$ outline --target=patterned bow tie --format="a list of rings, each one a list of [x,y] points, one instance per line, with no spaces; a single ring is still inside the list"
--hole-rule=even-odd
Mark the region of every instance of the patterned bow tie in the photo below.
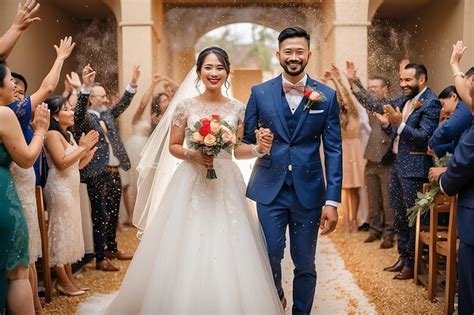
[[[285,94],[289,93],[296,94],[304,95],[304,91],[305,87],[303,83],[301,82],[296,84],[292,84],[285,82],[283,84],[283,90]]]

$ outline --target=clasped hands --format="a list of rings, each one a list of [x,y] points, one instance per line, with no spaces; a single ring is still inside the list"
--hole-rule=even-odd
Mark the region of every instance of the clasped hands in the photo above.
[[[273,134],[270,129],[260,127],[259,129],[255,130],[256,140],[256,148],[259,154],[268,154],[270,151],[272,146],[273,140]]]
[[[379,114],[381,113],[374,112],[374,115],[379,119],[382,124],[383,127],[387,127],[391,124],[397,126],[395,127],[399,127],[402,123],[403,121],[402,114],[399,108],[395,108],[391,105],[390,104],[386,104],[385,106],[384,104],[384,114]]]

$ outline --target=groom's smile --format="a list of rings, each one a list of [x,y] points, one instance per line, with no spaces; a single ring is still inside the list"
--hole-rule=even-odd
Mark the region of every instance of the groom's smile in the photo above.
[[[301,79],[300,76],[304,75],[304,71],[307,65],[311,53],[309,49],[309,45],[305,38],[299,37],[295,37],[286,39],[280,43],[279,50],[276,54],[281,66],[286,74],[290,77],[296,78]]]

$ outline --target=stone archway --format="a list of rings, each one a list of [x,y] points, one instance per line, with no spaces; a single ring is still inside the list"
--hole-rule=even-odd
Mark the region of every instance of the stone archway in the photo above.
[[[306,11],[311,10],[313,16],[320,16],[321,12],[319,6],[302,6],[282,7],[273,8],[264,6],[238,7],[213,7],[212,9],[207,7],[174,7],[167,10],[165,15],[166,33],[167,38],[171,55],[168,71],[178,80],[182,79],[194,63],[194,47],[201,36],[214,29],[227,25],[237,23],[255,23],[276,30],[280,30],[290,25],[299,25],[309,30],[311,30],[316,27],[320,28],[320,19],[316,22],[309,20]],[[192,21],[192,28],[188,27],[183,27],[183,21]],[[318,41],[318,36],[314,36],[313,42]]]

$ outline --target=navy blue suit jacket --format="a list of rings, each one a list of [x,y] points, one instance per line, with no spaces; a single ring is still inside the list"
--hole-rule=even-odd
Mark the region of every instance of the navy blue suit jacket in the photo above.
[[[293,134],[291,135],[283,112],[282,95],[282,77],[278,77],[253,87],[245,115],[245,130],[243,142],[249,144],[256,144],[255,130],[261,126],[271,129],[274,134],[274,140],[270,155],[257,159],[248,185],[247,196],[259,203],[268,205],[273,201],[283,186],[285,178],[290,168],[294,187],[299,200],[304,207],[311,209],[320,207],[328,200],[339,202],[341,193],[342,181],[342,154],[341,133],[339,119],[339,107],[335,91],[327,86],[308,77],[307,85],[323,93],[326,100],[314,104],[311,110],[305,110],[301,115]],[[320,146],[323,141],[326,181],[325,185],[320,155]]]
[[[439,158],[447,153],[453,153],[458,143],[461,136],[471,125],[472,115],[470,110],[464,102],[460,101],[457,105],[455,110],[452,115],[437,128],[430,139],[428,144]]]
[[[458,194],[457,215],[457,224],[459,236],[462,242],[474,246],[474,125],[472,125],[468,132],[463,136],[455,150],[453,157],[449,161],[447,170],[440,178],[440,182],[443,192],[450,196]]]
[[[108,137],[111,143],[113,152],[120,162],[120,167],[126,170],[131,169],[130,161],[120,137],[115,121],[126,109],[130,104],[132,99],[135,94],[126,91],[115,107],[110,110],[106,110],[100,114],[100,118],[95,115],[88,112],[87,110],[89,95],[80,93],[78,98],[78,102],[74,112],[75,123],[72,130],[77,141],[80,138],[81,134],[85,134],[92,130],[96,130],[99,134],[99,139],[96,145],[98,149],[94,155],[90,163],[80,171],[81,175],[81,181],[87,181],[87,179],[95,177],[101,174],[107,165],[109,160],[109,146],[105,136],[105,132],[101,127],[99,121],[103,120],[107,128],[108,133]]]
[[[437,127],[438,126],[441,107],[440,103],[437,97],[430,89],[426,89],[426,91],[419,97],[419,101],[422,103],[421,107],[414,110],[408,118],[405,127],[401,133],[400,138],[397,157],[395,163],[399,176],[406,178],[427,178],[430,166],[432,168],[432,157],[427,154],[428,141]],[[399,106],[402,112],[406,102]]]

